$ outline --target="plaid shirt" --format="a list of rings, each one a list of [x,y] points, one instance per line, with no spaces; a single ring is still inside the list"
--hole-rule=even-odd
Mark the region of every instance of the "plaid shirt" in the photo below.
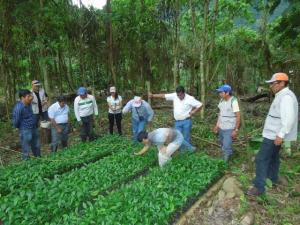
[[[35,128],[37,127],[37,123],[36,119],[33,114],[32,107],[31,105],[26,106],[26,105],[22,104],[24,103],[20,101],[18,102],[17,102],[13,110],[13,125],[15,128],[24,129],[30,129]]]

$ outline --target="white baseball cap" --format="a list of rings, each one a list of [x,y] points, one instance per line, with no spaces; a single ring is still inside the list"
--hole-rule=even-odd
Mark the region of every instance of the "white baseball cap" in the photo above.
[[[116,92],[116,87],[112,86],[111,88],[110,86],[110,93],[115,92]]]

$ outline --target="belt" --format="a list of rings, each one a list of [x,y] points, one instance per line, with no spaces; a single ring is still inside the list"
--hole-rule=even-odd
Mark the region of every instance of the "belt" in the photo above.
[[[191,120],[191,118],[189,116],[188,118],[181,120],[175,120],[175,122],[178,122],[187,120]]]
[[[67,123],[56,123],[59,125],[65,125],[69,123]]]

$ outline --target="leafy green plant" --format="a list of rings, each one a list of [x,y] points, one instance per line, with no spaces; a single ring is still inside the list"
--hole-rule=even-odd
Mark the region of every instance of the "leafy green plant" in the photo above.
[[[31,187],[24,187],[21,189],[15,190],[8,195],[0,199],[0,217],[5,223],[14,224],[26,224],[28,225],[43,224],[55,218],[59,218],[75,208],[87,208],[96,196],[116,187],[124,182],[128,181],[149,168],[157,160],[154,151],[152,151],[144,157],[137,157],[133,155],[134,148],[129,145],[130,141],[127,141],[127,149],[98,161],[94,163],[87,164],[86,166],[60,176],[55,176],[54,180],[40,179]],[[116,143],[112,143],[108,148],[113,146]]]
[[[57,154],[18,163],[12,165],[0,170],[0,194],[5,195],[21,187],[29,187],[38,180],[45,179],[52,179],[55,175],[64,173],[71,170],[82,166],[87,163],[94,162],[123,148],[125,142],[128,146],[128,140],[113,136],[107,136],[94,142],[82,143],[59,152]],[[109,143],[114,143],[113,145]]]
[[[151,169],[148,175],[138,179],[120,189],[113,192],[107,196],[99,196],[94,203],[89,205],[81,211],[77,209],[72,213],[63,216],[63,218],[57,218],[49,224],[60,224],[151,224],[169,224],[176,213],[180,213],[188,203],[207,189],[210,184],[222,174],[225,166],[223,161],[213,160],[206,156],[195,155],[185,155],[173,161],[163,169],[157,168]]]

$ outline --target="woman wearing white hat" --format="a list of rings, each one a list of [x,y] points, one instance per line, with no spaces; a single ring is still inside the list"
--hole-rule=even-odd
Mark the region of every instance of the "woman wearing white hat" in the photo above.
[[[109,109],[108,115],[109,123],[109,130],[110,134],[114,134],[113,133],[114,122],[116,121],[116,123],[119,135],[122,135],[121,121],[122,119],[122,97],[119,95],[118,94],[116,90],[116,87],[110,87],[110,93],[111,95],[107,97],[107,101]]]
[[[140,97],[135,95],[134,99],[130,100],[123,109],[122,113],[132,112],[132,123],[133,139],[136,143],[137,141],[137,137],[139,133],[145,129],[146,124],[152,121],[154,113],[150,105]]]

